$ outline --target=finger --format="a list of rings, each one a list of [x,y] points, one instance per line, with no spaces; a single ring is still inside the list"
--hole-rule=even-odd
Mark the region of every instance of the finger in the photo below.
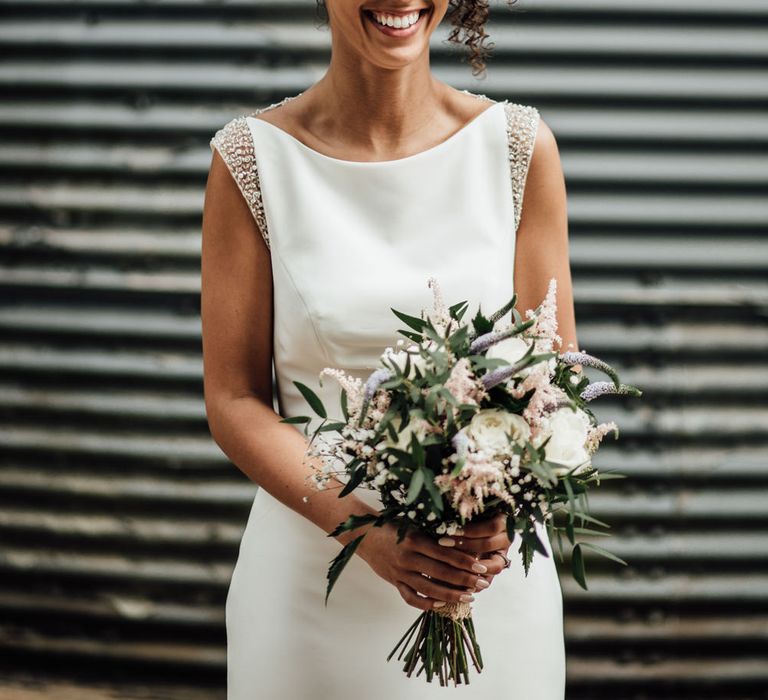
[[[423,555],[419,553],[414,553],[412,560],[412,572],[426,574],[432,578],[462,588],[470,588],[480,590],[486,587],[480,581],[481,577],[477,574],[458,569],[450,565]]]
[[[426,611],[445,606],[445,601],[437,600],[432,598],[419,596],[415,590],[402,581],[397,581],[395,585],[404,601],[408,604],[418,609]]]
[[[415,536],[409,544],[411,551],[421,554],[436,560],[444,562],[458,569],[474,573],[485,573],[485,565],[479,565],[475,555],[470,553],[456,549],[455,546],[442,546],[432,538],[428,536]]]
[[[463,529],[463,537],[472,539],[477,538],[491,537],[500,533],[506,531],[506,522],[507,516],[504,514],[498,514],[492,518],[479,520],[467,523]]]
[[[496,551],[487,557],[482,557],[477,561],[487,567],[487,575],[498,575],[505,569],[505,560]]]
[[[466,590],[452,587],[435,579],[430,579],[418,573],[406,573],[401,580],[419,593],[427,597],[442,601],[451,602],[471,602],[475,599],[472,593]]]
[[[457,538],[454,545],[455,549],[467,552],[476,553],[482,553],[501,549],[505,550],[512,546],[506,532],[494,536],[484,538],[468,539],[463,537]]]

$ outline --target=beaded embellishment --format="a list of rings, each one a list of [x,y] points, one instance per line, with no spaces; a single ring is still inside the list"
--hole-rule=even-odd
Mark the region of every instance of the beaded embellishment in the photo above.
[[[257,224],[266,245],[271,246],[262,197],[253,138],[246,118],[285,104],[304,93],[298,93],[244,115],[233,118],[215,133],[209,143],[210,148],[218,150],[245,200]],[[539,114],[537,108],[505,101],[506,127],[516,232],[519,223],[525,184],[538,124]],[[484,100],[493,101],[485,95],[461,89],[465,93]]]
[[[538,110],[532,106],[506,102],[505,104],[508,156],[511,176],[515,232],[517,231],[521,216],[524,190],[535,141],[540,116]]]
[[[284,104],[300,95],[287,97],[275,103],[258,109],[247,115],[235,117],[216,132],[209,142],[210,148],[218,150],[243,196],[256,222],[267,247],[270,247],[269,235],[262,198],[261,189],[252,134],[246,118]]]

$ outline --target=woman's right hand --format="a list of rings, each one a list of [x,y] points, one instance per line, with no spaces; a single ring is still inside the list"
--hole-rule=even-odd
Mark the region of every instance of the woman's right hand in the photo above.
[[[397,544],[397,526],[390,522],[380,527],[369,527],[365,536],[356,551],[378,575],[395,586],[406,603],[423,611],[443,606],[448,602],[470,602],[474,599],[472,592],[488,587],[488,581],[481,575],[489,570],[470,553],[439,545],[435,539],[423,533],[410,531],[401,542]]]

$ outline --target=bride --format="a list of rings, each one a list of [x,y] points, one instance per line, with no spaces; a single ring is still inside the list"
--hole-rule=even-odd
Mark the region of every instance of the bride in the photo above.
[[[232,462],[259,486],[246,524],[226,601],[228,700],[423,700],[457,692],[464,698],[563,699],[565,682],[562,594],[548,540],[549,558],[536,557],[527,577],[500,520],[470,524],[459,537],[410,536],[398,545],[394,526],[371,529],[324,606],[327,564],[355,534],[327,535],[351,514],[375,512],[371,492],[360,488],[340,499],[335,490],[316,492],[304,479],[311,470],[303,462],[306,440],[299,427],[279,422],[283,417],[307,412],[294,380],[312,386],[328,407],[339,399],[332,381],[320,388],[317,375],[327,366],[365,379],[383,350],[394,343],[399,324],[389,307],[416,315],[430,303],[427,278],[439,279],[445,298],[492,310],[517,293],[520,313],[543,300],[550,277],[558,279],[558,329],[565,347],[577,348],[568,248],[566,193],[556,140],[535,107],[455,89],[437,79],[430,70],[429,40],[449,9],[447,0],[327,0],[333,55],[324,77],[302,92],[230,120],[211,138],[212,158],[205,196],[202,248],[202,312],[205,402],[211,435]],[[399,664],[384,659],[418,611],[474,599],[473,615],[486,666],[469,684],[449,690],[403,674]],[[473,69],[482,68],[486,0],[452,0],[449,19],[470,49]]]

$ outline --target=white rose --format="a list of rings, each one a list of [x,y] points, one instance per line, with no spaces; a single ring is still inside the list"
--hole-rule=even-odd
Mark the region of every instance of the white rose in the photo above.
[[[529,349],[530,344],[518,336],[514,336],[500,341],[489,347],[486,353],[487,358],[501,359],[512,365],[518,362]],[[519,376],[525,376],[530,372],[531,365],[517,372]]]
[[[394,447],[406,451],[408,450],[411,440],[411,435],[415,435],[418,441],[423,441],[428,433],[427,426],[427,422],[420,418],[411,418],[407,424],[401,430],[401,421],[399,416],[395,416],[392,420],[392,424],[398,432],[398,440],[393,442],[387,430],[384,444],[389,447]]]
[[[565,407],[557,410],[549,418],[549,427],[548,432],[551,436],[545,447],[545,459],[563,465],[562,468],[554,468],[555,473],[559,475],[566,473],[575,467],[580,467],[573,473],[578,473],[590,465],[590,456],[586,448],[588,431],[591,426],[589,416],[583,411]]]
[[[484,409],[474,415],[466,429],[466,434],[474,441],[476,448],[494,454],[509,453],[510,437],[513,442],[522,443],[528,440],[530,436],[530,427],[522,416],[499,409]]]

